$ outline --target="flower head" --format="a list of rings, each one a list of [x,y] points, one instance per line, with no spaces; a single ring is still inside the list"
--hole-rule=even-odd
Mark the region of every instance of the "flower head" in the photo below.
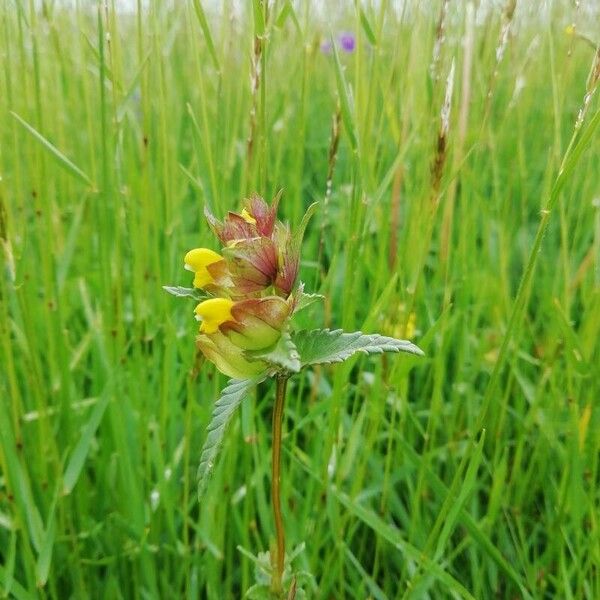
[[[352,53],[355,49],[356,41],[354,34],[350,32],[343,32],[339,37],[339,42],[341,47],[344,51],[348,53]]]
[[[187,268],[195,272],[194,286],[209,291],[218,291],[233,298],[243,297],[249,294],[260,294],[270,290],[277,295],[287,298],[291,293],[296,282],[299,265],[299,240],[292,235],[288,227],[276,219],[279,195],[274,200],[270,206],[259,196],[253,195],[245,204],[240,213],[230,212],[223,221],[218,220],[209,210],[205,209],[206,218],[212,230],[223,245],[222,255],[205,248],[197,248],[187,253],[184,261]]]
[[[207,248],[197,248],[189,251],[184,258],[184,267],[194,272],[193,286],[203,290],[213,296],[197,304],[194,312],[200,326],[197,344],[202,353],[224,373],[235,378],[248,377],[265,369],[265,363],[255,359],[248,353],[266,351],[277,343],[297,303],[292,293],[296,285],[299,266],[299,248],[302,232],[294,237],[287,225],[276,219],[279,194],[270,205],[254,194],[244,205],[239,213],[229,212],[222,222],[206,209],[205,214],[210,227],[223,246],[220,253]]]
[[[350,53],[354,52],[356,45],[356,38],[353,32],[343,31],[337,37],[335,41],[336,46],[342,50],[343,52]],[[320,52],[326,55],[330,55],[334,48],[334,41],[330,38],[324,38],[320,44]]]

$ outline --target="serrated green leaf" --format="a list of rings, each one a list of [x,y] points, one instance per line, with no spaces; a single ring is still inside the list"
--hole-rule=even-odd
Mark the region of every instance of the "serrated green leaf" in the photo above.
[[[279,369],[284,369],[293,373],[299,372],[301,368],[300,358],[296,347],[291,338],[290,333],[286,331],[281,336],[275,346],[268,351],[247,351],[246,356],[251,360],[261,360],[266,362]]]
[[[315,293],[306,293],[302,291],[299,291],[294,313],[296,313],[304,309],[318,301],[325,301],[325,296]]]
[[[302,367],[313,365],[343,362],[358,352],[368,354],[388,352],[405,352],[417,355],[423,355],[422,351],[408,340],[401,340],[376,334],[365,334],[361,332],[345,333],[341,330],[318,329],[309,331],[303,330],[293,334],[292,339],[298,350]]]
[[[211,420],[207,429],[208,433],[202,450],[198,473],[198,496],[201,497],[205,490],[227,427],[237,408],[248,395],[249,391],[265,379],[267,375],[264,373],[251,379],[239,380],[231,379],[223,390],[213,409]]]
[[[164,290],[173,295],[177,297],[190,297],[196,300],[200,301],[205,299],[209,297],[208,295],[195,288],[189,288],[178,286],[162,286]]]

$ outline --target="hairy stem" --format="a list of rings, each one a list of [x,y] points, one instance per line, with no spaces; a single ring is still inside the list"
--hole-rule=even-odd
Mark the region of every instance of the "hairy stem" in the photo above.
[[[273,411],[272,430],[272,471],[271,490],[272,504],[275,524],[276,536],[276,554],[273,562],[274,568],[272,579],[272,588],[274,592],[281,592],[282,588],[282,579],[284,567],[285,549],[285,537],[281,512],[280,483],[281,453],[282,421],[287,383],[287,377],[277,377],[276,398]]]

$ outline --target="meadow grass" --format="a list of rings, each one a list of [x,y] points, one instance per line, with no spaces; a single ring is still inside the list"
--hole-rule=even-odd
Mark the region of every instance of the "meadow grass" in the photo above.
[[[316,4],[280,1],[210,12],[201,1],[139,3],[134,12],[118,11],[113,0],[65,9],[52,4],[7,0],[0,6],[0,239],[4,266],[0,286],[0,596],[13,598],[238,598],[254,583],[253,555],[268,549],[274,532],[269,502],[271,386],[263,384],[234,420],[206,495],[196,498],[196,471],[211,409],[226,379],[195,355],[193,305],[164,294],[162,284],[190,285],[182,257],[189,248],[214,242],[201,215],[205,202],[218,214],[238,208],[242,198],[255,190],[269,199],[283,187],[282,215],[296,225],[310,202],[321,201],[304,243],[301,280],[328,299],[299,318],[300,327],[340,327],[403,337],[412,333],[427,357],[370,357],[308,373],[292,382],[286,407],[282,490],[289,551],[306,542],[294,564],[315,577],[307,592],[313,598],[600,598],[600,417],[598,413],[600,349],[600,187],[597,80],[600,69],[593,45],[576,35],[580,30],[598,43],[600,31],[567,3],[555,3],[547,19],[460,2],[419,11],[416,4],[328,3],[334,17],[324,18]],[[355,32],[356,49],[323,52],[320,43],[343,30]],[[575,20],[575,35],[564,31]]]

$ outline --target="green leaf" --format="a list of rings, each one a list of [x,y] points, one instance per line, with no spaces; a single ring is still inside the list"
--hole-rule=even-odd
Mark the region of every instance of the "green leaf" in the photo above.
[[[95,187],[90,178],[77,166],[40,133],[17,114],[11,111],[12,116],[36,139],[47,149],[59,164],[74,176],[91,187]]]
[[[305,213],[302,218],[301,222],[293,236],[293,244],[296,249],[298,249],[301,247],[305,232],[307,227],[319,204],[318,201],[311,204],[307,209]]]
[[[367,17],[367,16],[362,7],[356,1],[355,4],[359,11],[360,21],[364,31],[370,43],[375,46],[377,43],[376,37]]]
[[[39,552],[42,546],[43,528],[41,517],[32,492],[29,470],[22,464],[17,451],[17,446],[13,431],[10,411],[3,406],[0,410],[0,439],[2,443],[3,460],[2,465],[3,470],[4,488],[13,492],[15,505],[21,521],[26,523],[30,541],[35,550]],[[13,587],[16,582],[12,581]]]
[[[10,597],[19,600],[36,600],[39,596],[33,594],[28,591],[10,575],[2,564],[0,564],[0,583],[2,583],[6,590],[8,586],[10,593]]]
[[[3,598],[9,598],[13,581],[16,560],[17,530],[11,522],[10,535],[10,541],[5,546],[5,550],[6,554],[4,558],[4,574],[0,566],[0,581],[3,585]]]
[[[346,555],[355,568],[359,573],[363,581],[369,589],[370,595],[376,600],[388,600],[387,596],[363,567],[352,552],[345,542],[341,541],[341,543]]]
[[[246,357],[250,360],[261,360],[269,363],[278,369],[283,369],[295,373],[299,372],[301,368],[299,353],[294,343],[291,338],[290,333],[286,331],[281,336],[275,346],[268,351],[246,351]]]
[[[318,329],[309,331],[304,330],[294,333],[292,338],[298,350],[302,367],[313,365],[343,362],[358,352],[368,354],[388,352],[405,352],[417,355],[423,355],[422,351],[409,341],[397,339],[376,334],[365,334],[361,332],[345,333],[341,330]]]
[[[189,288],[178,286],[162,286],[164,290],[173,295],[177,297],[190,297],[196,300],[200,301],[205,299],[209,297],[208,295],[195,288]]]
[[[337,48],[335,41],[331,36],[331,41],[334,58],[336,80],[340,102],[340,108],[344,127],[349,138],[352,150],[357,153],[358,147],[358,141],[356,128],[351,108],[350,95]]]
[[[220,72],[220,66],[215,47],[206,15],[202,6],[200,0],[194,0],[193,4],[195,11],[197,17],[205,39],[210,56],[217,71]]]
[[[203,495],[211,473],[227,427],[237,408],[248,395],[249,391],[265,379],[267,375],[263,373],[251,379],[238,380],[232,379],[222,391],[220,397],[215,404],[207,431],[207,436],[202,450],[198,473],[198,494],[199,498]]]
[[[48,580],[52,558],[53,551],[56,535],[56,524],[55,513],[59,492],[59,486],[57,486],[48,516],[47,525],[43,536],[40,553],[36,562],[36,582],[38,587],[41,588],[45,586]]]
[[[87,422],[84,427],[81,436],[70,457],[63,478],[63,494],[70,494],[76,484],[82,470],[94,436],[99,426],[105,411],[111,398],[110,390],[111,386],[107,385],[103,395],[94,407]]]
[[[297,291],[298,298],[296,302],[295,313],[296,313],[310,306],[316,302],[325,300],[325,296],[315,293],[306,293],[301,290]]]
[[[297,16],[290,0],[286,0],[275,22],[275,23],[278,28],[282,28],[285,24],[288,17],[291,18],[298,33],[302,33],[300,25]]]
[[[254,31],[254,36],[260,36],[264,35],[265,31],[265,18],[264,9],[261,0],[253,0],[252,5],[253,3],[254,26],[255,30]]]

